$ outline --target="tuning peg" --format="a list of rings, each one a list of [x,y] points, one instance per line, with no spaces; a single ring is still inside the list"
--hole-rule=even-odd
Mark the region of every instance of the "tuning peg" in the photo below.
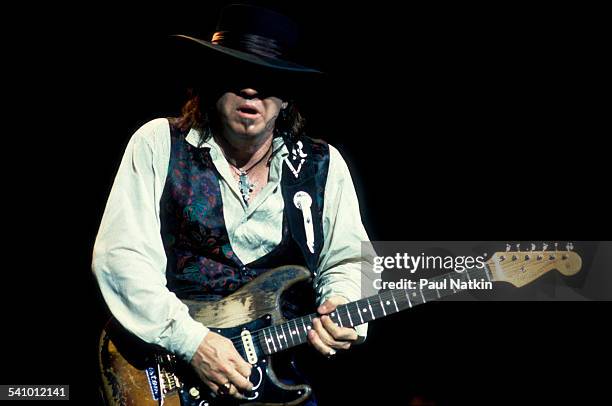
[[[509,252],[511,250],[511,246],[510,244],[506,244],[506,252]]]
[[[543,252],[547,250],[548,246],[548,244],[544,242],[543,245],[542,250]]]
[[[574,247],[573,243],[572,242],[568,242],[566,246],[566,250],[568,251],[572,251]]]
[[[519,242],[517,245],[516,243],[516,248],[519,253],[520,251],[520,245],[521,245]]]
[[[558,242],[555,242],[554,244],[555,248],[555,252],[559,251],[558,250]]]
[[[531,250],[532,252],[535,251],[536,247],[536,244],[532,243],[531,244]]]

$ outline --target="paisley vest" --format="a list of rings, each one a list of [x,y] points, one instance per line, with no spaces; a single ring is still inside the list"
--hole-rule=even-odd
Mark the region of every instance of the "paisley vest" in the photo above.
[[[168,261],[166,273],[169,289],[182,299],[201,300],[214,300],[228,295],[267,270],[278,266],[292,264],[305,266],[315,273],[323,239],[322,220],[324,192],[329,162],[329,147],[323,142],[303,137],[297,151],[294,145],[288,144],[292,152],[284,164],[294,161],[293,171],[287,166],[283,167],[281,186],[285,206],[283,216],[281,241],[271,252],[248,264],[243,264],[232,248],[224,219],[222,196],[219,183],[221,178],[212,161],[209,147],[197,148],[185,140],[187,132],[182,132],[171,124],[171,152],[166,181],[160,203],[161,223],[161,234]],[[315,240],[314,251],[307,246],[303,215],[293,202],[293,197],[297,191],[306,191],[313,199],[312,212]],[[308,158],[302,163],[298,176],[293,172],[305,153]]]

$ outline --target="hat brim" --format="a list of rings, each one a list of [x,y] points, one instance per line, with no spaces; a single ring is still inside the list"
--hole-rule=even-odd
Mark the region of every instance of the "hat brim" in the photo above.
[[[292,62],[275,58],[262,56],[241,51],[223,46],[207,41],[181,34],[173,35],[172,36],[180,40],[184,40],[201,45],[207,48],[241,60],[247,62],[252,63],[267,68],[278,70],[284,72],[290,72],[306,74],[323,74],[323,72],[316,69],[311,68]]]

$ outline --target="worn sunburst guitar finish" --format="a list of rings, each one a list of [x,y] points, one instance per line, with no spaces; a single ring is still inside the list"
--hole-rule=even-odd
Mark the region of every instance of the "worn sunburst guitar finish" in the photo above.
[[[283,266],[267,272],[224,299],[215,302],[185,301],[193,317],[216,332],[232,339],[238,351],[253,367],[250,379],[254,386],[252,391],[242,403],[252,405],[296,405],[305,401],[311,394],[311,388],[306,384],[286,385],[277,378],[272,368],[273,355],[307,342],[307,334],[316,313],[288,320],[281,313],[281,294],[297,283],[310,280],[310,271],[298,266]],[[105,400],[110,405],[154,406],[164,404],[168,406],[215,406],[226,401],[210,391],[199,379],[190,366],[156,346],[145,343],[127,332],[112,319],[101,336],[99,354]],[[503,281],[520,287],[555,269],[567,276],[576,274],[581,268],[582,261],[578,254],[569,250],[563,251],[498,252],[491,256],[483,268],[444,275],[430,280],[439,282],[444,279]],[[410,289],[389,291],[340,306],[329,316],[336,324],[345,327],[353,327],[457,292],[457,289]]]

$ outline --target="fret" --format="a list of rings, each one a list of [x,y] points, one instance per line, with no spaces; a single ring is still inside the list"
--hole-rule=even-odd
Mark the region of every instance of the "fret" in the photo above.
[[[425,296],[424,298],[423,292],[420,288],[419,291],[423,301],[423,303],[426,303]]]
[[[357,309],[357,313],[359,314],[361,321],[362,325],[364,322],[363,317],[362,317],[359,304],[359,301],[355,302],[354,302]]]
[[[462,282],[469,283],[470,279],[470,277],[466,270],[464,271],[459,278],[460,281]],[[459,289],[462,291],[465,289]]]
[[[391,290],[391,295],[393,302],[395,306],[396,312],[399,312],[399,310],[395,297],[393,293],[393,290]]]
[[[377,318],[385,317],[386,313],[381,300],[380,301],[380,296],[373,296],[371,297],[370,298],[370,302]]]
[[[301,317],[300,319],[302,323],[304,331],[304,334],[307,335],[308,333],[308,331],[306,325],[304,321],[304,317]]]
[[[410,294],[409,295],[409,290],[404,290],[405,294],[406,297],[408,301],[409,307],[412,307],[412,304],[409,296]]]
[[[376,320],[374,319],[376,318],[373,312],[373,310],[371,304],[368,297],[367,299],[366,297],[366,301],[368,305],[370,312],[372,316],[372,320]]]
[[[393,295],[391,295],[391,300],[387,299],[385,299],[384,304],[385,302],[385,306],[389,306],[389,308],[393,302],[393,304],[395,307],[395,311],[393,311],[393,308],[390,308],[389,310],[390,314],[396,313],[398,310],[397,311],[397,306],[394,301],[392,302],[393,299]],[[382,294],[381,297],[382,299]]]
[[[281,329],[283,329],[283,326],[286,326],[289,333],[289,336],[292,341],[292,344],[295,345],[295,341],[294,341],[292,332],[289,325],[286,323],[285,323],[281,325]]]
[[[279,346],[279,347],[282,351],[283,348],[281,338],[278,333],[277,327],[276,325],[272,328],[274,328],[275,333]]]
[[[420,291],[423,293],[421,294],[425,296],[425,302],[427,302],[439,299],[439,293],[438,295],[437,289],[431,289],[427,287]]]
[[[368,322],[367,310],[368,310],[366,306],[365,300],[364,301],[363,299],[358,301],[359,305],[360,316],[363,322]],[[365,318],[363,317],[364,315],[365,317]]]
[[[277,349],[272,335],[270,331],[270,329],[266,329],[269,331],[270,339],[272,343],[274,350],[274,352],[277,352]]]
[[[266,335],[266,329],[263,329],[262,331],[263,337],[263,341],[265,342],[268,352],[268,354],[272,354],[271,348],[270,347],[270,343],[271,339],[268,339]]]
[[[284,323],[280,325],[281,329],[281,339],[282,337],[285,341],[286,348],[289,348],[290,346],[287,339],[287,336],[283,328]]]
[[[387,315],[382,299],[381,295],[378,295],[379,300],[381,307],[381,308],[383,312],[383,317]]]
[[[302,342],[302,335],[300,333],[299,328],[297,324],[297,319],[295,319],[293,320],[295,327],[295,333],[297,336],[300,343]]]
[[[350,324],[350,326],[354,326],[354,324],[352,320],[348,306],[349,305],[345,305],[342,307],[346,310]]]
[[[339,307],[337,307],[335,312],[333,312],[332,311],[331,316],[336,318],[338,323],[340,327],[344,327],[340,316]]]
[[[285,345],[285,349],[289,348],[290,346],[288,342],[287,337],[283,328],[283,324],[280,324],[276,326],[279,327],[280,327],[281,335],[280,333],[280,338],[284,340],[285,342],[284,347]]]
[[[455,292],[453,290],[450,286],[450,279],[447,275],[443,275],[437,278],[440,282],[444,281],[446,283],[443,285],[447,286],[444,288],[439,290],[439,294],[440,293],[442,297],[447,296]]]
[[[419,296],[418,296],[416,291],[414,290],[407,290],[407,294],[412,300],[413,306],[417,305],[422,303],[423,302],[419,303]]]

